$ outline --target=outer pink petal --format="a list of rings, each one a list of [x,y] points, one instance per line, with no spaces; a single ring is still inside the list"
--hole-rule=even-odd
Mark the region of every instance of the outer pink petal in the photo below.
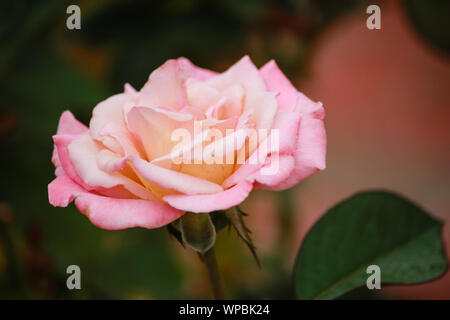
[[[66,175],[70,177],[74,181],[81,186],[87,190],[92,190],[92,187],[84,183],[84,181],[80,178],[70,159],[68,150],[68,146],[70,143],[77,136],[71,135],[56,135],[52,137],[54,142],[56,152],[57,152],[60,163]]]
[[[96,181],[88,181],[94,185],[91,185],[84,181],[78,173],[70,158],[68,147],[71,142],[79,136],[65,135],[55,135],[53,138],[58,155],[61,162],[61,172],[56,176],[66,175],[83,188],[84,190],[95,191],[105,195],[114,195],[115,197],[130,198],[137,196],[144,199],[155,199],[151,192],[146,189],[142,186],[127,178],[119,174],[116,174],[112,177],[107,178],[109,185],[104,184],[102,185],[98,183],[98,174],[95,174]],[[88,166],[90,170],[98,171],[97,163],[92,163]],[[102,175],[106,175],[108,173],[99,173]],[[87,159],[86,157],[83,161]]]
[[[87,126],[86,126],[82,123],[78,121],[70,111],[66,110],[62,114],[59,120],[57,132],[57,134],[66,134],[77,135],[82,133],[88,130]]]
[[[91,222],[98,227],[109,230],[117,230],[136,227],[143,227],[149,229],[158,228],[166,225],[172,222],[182,216],[183,212],[175,209],[168,205],[160,202],[135,199],[116,199],[89,194],[77,198],[74,202],[80,211],[87,215]]]
[[[166,106],[174,110],[178,110],[184,106],[186,102],[185,86],[184,85],[187,75],[176,60],[168,60],[160,67],[151,73],[148,80],[141,90],[140,93],[137,105],[143,106],[156,107]]]
[[[51,160],[55,167],[55,175],[58,176],[65,173],[61,166],[61,163],[59,159],[57,150],[55,146],[54,147],[52,152],[52,156]]]
[[[295,167],[290,177],[274,189],[278,190],[282,190],[290,188],[319,170],[324,170],[326,166],[326,148],[327,142],[324,124],[322,120],[313,118],[306,117],[302,118],[299,130],[299,136],[297,148],[295,154]]]
[[[160,227],[166,225],[179,218],[183,212],[173,208],[166,204],[159,202],[135,199],[116,199],[97,195],[89,192],[83,189],[66,176],[61,176],[52,181],[48,186],[49,200],[52,205],[57,206],[66,207],[74,198],[77,208],[89,218],[93,224],[103,229],[112,230],[117,230],[135,227],[142,227],[150,229]]]
[[[135,87],[132,87],[129,83],[125,83],[124,88],[124,93],[133,94],[137,93],[136,89],[133,88]]]
[[[56,207],[66,207],[75,197],[88,192],[88,191],[83,188],[79,185],[75,183],[67,176],[61,176],[54,179],[48,186],[48,195],[50,204]]]
[[[295,110],[301,113],[302,117],[306,117],[323,120],[321,119],[323,119],[325,115],[325,111],[321,102],[314,102],[308,98],[303,94],[301,92],[297,92],[297,104]]]
[[[213,194],[203,195],[167,195],[162,199],[166,201],[173,207],[182,210],[197,213],[204,213],[219,210],[225,210],[240,204],[246,199],[253,187],[253,185],[250,181],[243,180],[238,184],[231,188],[225,191]]]
[[[276,190],[276,187],[289,178],[293,171],[295,166],[295,161],[293,156],[289,155],[281,155],[273,154],[267,158],[267,164],[264,166],[248,179],[254,180],[257,184],[255,187],[259,189],[269,189]]]
[[[100,169],[98,165],[98,157],[101,150],[89,134],[87,132],[78,136],[71,141],[67,147],[69,160],[71,164],[82,181],[82,183],[79,183],[79,179],[70,177],[75,181],[81,185],[86,186],[86,185],[91,186],[97,190],[110,189],[118,186],[122,186],[127,190],[138,197],[144,199],[153,199],[154,197],[151,192],[138,183],[124,175],[118,172],[109,173]]]
[[[250,90],[265,91],[266,87],[263,79],[259,72],[259,71],[248,56],[245,56],[223,73],[220,74],[207,80],[206,83],[211,86],[216,88],[222,90],[234,85],[239,84],[243,85],[245,89]]]
[[[268,90],[275,92],[279,92],[279,95],[277,96],[278,104],[279,108],[288,111],[292,111],[296,107],[297,99],[297,91],[296,89],[279,68],[275,61],[271,60],[262,67],[261,67],[259,71],[261,75],[264,80]]]
[[[94,139],[100,139],[102,130],[108,123],[113,123],[119,126],[123,127],[125,124],[123,116],[123,110],[125,105],[131,101],[133,101],[134,94],[126,93],[121,93],[112,96],[105,100],[97,104],[93,111],[92,117],[90,123],[90,133]]]
[[[196,66],[190,61],[186,58],[182,57],[177,59],[177,61],[181,69],[190,77],[192,77],[201,81],[206,80],[216,75],[217,75],[217,73],[207,69],[201,68]]]
[[[80,134],[88,130],[86,126],[77,120],[70,111],[66,110],[62,114],[59,120],[57,134],[61,134],[76,135]],[[64,170],[62,169],[58,154],[56,147],[54,147],[52,154],[52,161],[56,168],[55,171],[55,175],[58,176],[64,174]]]
[[[281,154],[286,154],[293,155],[295,152],[297,146],[299,126],[301,122],[301,116],[300,112],[288,112],[283,110],[279,110],[275,118],[272,130],[278,130],[279,136],[279,150],[270,150],[273,152],[277,152]]]

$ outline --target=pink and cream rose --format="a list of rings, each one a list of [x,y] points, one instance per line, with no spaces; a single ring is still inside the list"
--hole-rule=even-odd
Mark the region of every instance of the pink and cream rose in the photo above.
[[[247,56],[221,74],[197,67],[185,58],[170,60],[153,72],[141,90],[137,91],[126,83],[124,92],[102,101],[94,108],[89,127],[76,120],[70,111],[65,111],[61,116],[54,140],[53,160],[56,178],[47,186],[51,205],[65,207],[74,199],[77,208],[98,227],[113,230],[134,227],[157,228],[172,222],[187,212],[202,213],[228,209],[243,202],[253,189],[283,190],[294,186],[317,171],[325,169],[326,137],[323,121],[324,111],[321,103],[315,103],[296,90],[272,60],[258,70]],[[216,150],[215,157],[226,157],[227,161],[209,161],[204,157],[196,157],[198,146],[203,150]],[[173,134],[180,129],[191,134],[192,138],[181,143]],[[252,140],[249,132],[268,132],[266,139]],[[185,158],[192,157],[192,161],[174,161],[174,152],[180,154]],[[276,143],[262,143],[270,140],[274,131],[280,139]],[[220,138],[211,137],[210,132],[220,133]],[[268,166],[276,169],[268,174]],[[227,150],[218,156],[217,150]]]

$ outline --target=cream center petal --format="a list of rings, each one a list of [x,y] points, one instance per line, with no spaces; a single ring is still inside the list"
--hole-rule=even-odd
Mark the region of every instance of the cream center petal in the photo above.
[[[234,169],[234,164],[218,164],[212,163],[214,164],[201,163],[203,164],[180,164],[179,172],[193,176],[221,185],[225,180],[229,176],[233,173]]]
[[[147,179],[140,174],[138,170],[136,170],[136,169],[131,161],[128,161],[128,165],[139,180],[158,200],[163,202],[162,198],[167,195],[177,194],[181,193],[177,191],[169,188],[165,188],[158,184]]]
[[[159,197],[162,197],[167,194],[181,193],[188,194],[202,194],[215,193],[223,191],[221,186],[208,180],[197,177],[161,167],[141,159],[135,156],[130,156],[129,160],[136,173],[142,181],[146,187],[150,189],[153,193]]]
[[[226,139],[231,133],[225,129],[263,129],[270,130],[277,108],[276,93],[268,92],[258,70],[252,63],[248,57],[244,57],[227,71],[206,80],[173,78],[175,68],[170,62],[153,75],[145,89],[141,91],[146,97],[138,100],[148,105],[161,105],[163,100],[167,101],[172,99],[168,109],[127,106],[125,119],[128,127],[142,143],[148,161],[152,165],[198,178],[220,185],[240,167],[256,149],[260,141],[258,137],[252,141],[246,135],[232,148],[232,152],[218,151],[211,148],[205,153],[206,158],[218,155],[224,159],[219,163],[203,158],[205,148],[218,146],[222,148],[230,143],[230,139]],[[193,122],[200,119],[209,128],[217,129],[223,135],[213,141],[206,141],[202,131],[195,133]],[[146,187],[160,196],[174,191],[155,183],[138,172],[138,176]],[[179,141],[173,141],[172,134],[176,129],[187,129],[191,136],[189,141],[180,144]],[[173,163],[173,155],[185,155],[189,155],[191,162]],[[202,159],[199,162],[195,155],[200,146]],[[184,91],[186,99],[184,104],[180,104],[180,98],[185,96],[180,91]],[[173,89],[174,95],[169,97],[167,88]],[[152,96],[157,94],[162,91],[161,99]],[[160,83],[166,83],[168,88],[159,87]],[[186,114],[192,117],[188,120],[182,117]]]
[[[213,82],[195,80],[190,78],[186,83],[188,102],[193,106],[203,111],[208,118],[213,118],[222,120],[241,115],[244,104],[245,98],[245,91],[243,86],[239,84],[223,84],[223,82],[211,81]]]
[[[234,85],[228,92],[232,93],[229,97],[223,96],[215,103],[209,107],[205,113],[207,117],[203,122],[203,126],[209,129],[202,132],[200,139],[198,139],[200,135],[194,138],[190,145],[176,150],[172,154],[182,154],[181,158],[190,160],[190,162],[185,162],[171,168],[180,172],[219,184],[221,184],[236,170],[236,162],[238,150],[243,150],[246,135],[243,130],[237,130],[238,122],[243,129],[249,126],[251,111],[246,112],[242,119],[241,113],[243,108],[244,94],[242,86]],[[170,158],[170,154],[154,160],[159,165],[168,167],[166,160]],[[209,136],[209,130],[218,132],[218,136],[211,140]]]
[[[186,90],[187,98],[189,105],[193,106],[205,113],[210,107],[218,102],[222,97],[219,91],[215,88],[210,86],[204,81],[200,81],[193,78],[189,78],[186,82]]]
[[[169,154],[177,143],[172,137],[176,129],[186,129],[189,133],[193,132],[194,118],[191,113],[184,113],[168,111],[161,108],[143,107],[134,107],[127,113],[128,125],[129,129],[142,144],[148,160],[151,161],[165,155]]]
[[[233,85],[228,87],[221,92],[227,99],[225,105],[221,108],[220,119],[227,119],[233,117],[239,117],[243,111],[245,100],[245,91],[242,86],[238,84]]]
[[[236,158],[237,150],[241,149],[245,141],[246,134],[245,130],[239,130],[212,142],[202,144],[202,150],[197,154],[201,154],[199,159],[194,149],[194,151],[191,163],[186,163],[180,164],[179,168],[180,172],[195,176],[215,183],[221,185],[225,180],[229,176],[234,172],[236,165]]]

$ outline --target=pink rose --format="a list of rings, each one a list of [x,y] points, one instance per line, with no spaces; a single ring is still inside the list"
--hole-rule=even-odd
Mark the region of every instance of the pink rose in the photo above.
[[[124,92],[111,97],[95,106],[89,128],[82,124],[67,110],[62,114],[54,140],[53,160],[56,177],[48,186],[49,202],[55,206],[66,207],[73,199],[78,209],[98,227],[113,230],[134,227],[157,228],[174,221],[186,212],[209,212],[231,208],[245,200],[253,188],[279,190],[290,188],[317,171],[325,169],[326,137],[323,121],[324,113],[321,103],[315,103],[296,90],[272,60],[258,70],[247,56],[221,74],[196,67],[185,58],[170,60],[151,74],[148,81],[139,92],[126,83]],[[258,139],[256,145],[250,143],[249,130],[267,130],[267,141],[276,133],[280,141],[264,144]],[[198,147],[202,147],[200,154],[225,158],[231,151],[233,162],[207,162],[205,158],[196,156]],[[192,140],[181,143],[173,137],[178,128],[192,135]],[[193,162],[176,162],[173,156],[177,154]],[[214,130],[224,137],[214,139],[208,134]],[[202,125],[201,131],[195,130],[196,123]],[[277,169],[267,174],[268,166]],[[258,155],[258,161],[250,161]],[[216,150],[226,149],[223,154]]]

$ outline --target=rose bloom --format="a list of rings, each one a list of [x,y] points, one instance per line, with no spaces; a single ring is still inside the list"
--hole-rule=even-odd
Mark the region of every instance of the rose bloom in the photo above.
[[[123,92],[101,102],[94,108],[89,127],[77,121],[69,111],[65,111],[60,117],[57,134],[53,136],[54,146],[52,161],[56,168],[56,178],[48,185],[49,201],[53,206],[66,207],[73,199],[79,210],[100,228],[114,230],[134,227],[157,228],[172,222],[187,212],[202,213],[228,209],[243,202],[253,189],[283,190],[293,186],[317,171],[325,169],[326,137],[323,121],[324,111],[321,103],[315,103],[296,90],[274,62],[270,61],[258,70],[247,56],[221,74],[197,67],[185,58],[170,60],[153,72],[141,90],[137,91],[127,84]],[[225,161],[221,163],[207,161],[175,162],[171,155],[180,143],[171,134],[180,128],[192,134],[192,139],[183,150],[188,151],[199,146],[218,145],[220,150],[226,143],[226,152],[233,152],[231,159],[244,159],[241,163]],[[252,130],[278,131],[279,141],[275,147],[262,146],[261,139],[253,146],[245,130]],[[213,139],[207,135],[195,136],[195,123],[202,123],[202,130],[214,130],[223,134],[224,139]],[[264,175],[263,169],[276,163],[277,171]],[[263,155],[256,163],[249,160],[259,152]],[[233,139],[226,139],[229,132]]]

